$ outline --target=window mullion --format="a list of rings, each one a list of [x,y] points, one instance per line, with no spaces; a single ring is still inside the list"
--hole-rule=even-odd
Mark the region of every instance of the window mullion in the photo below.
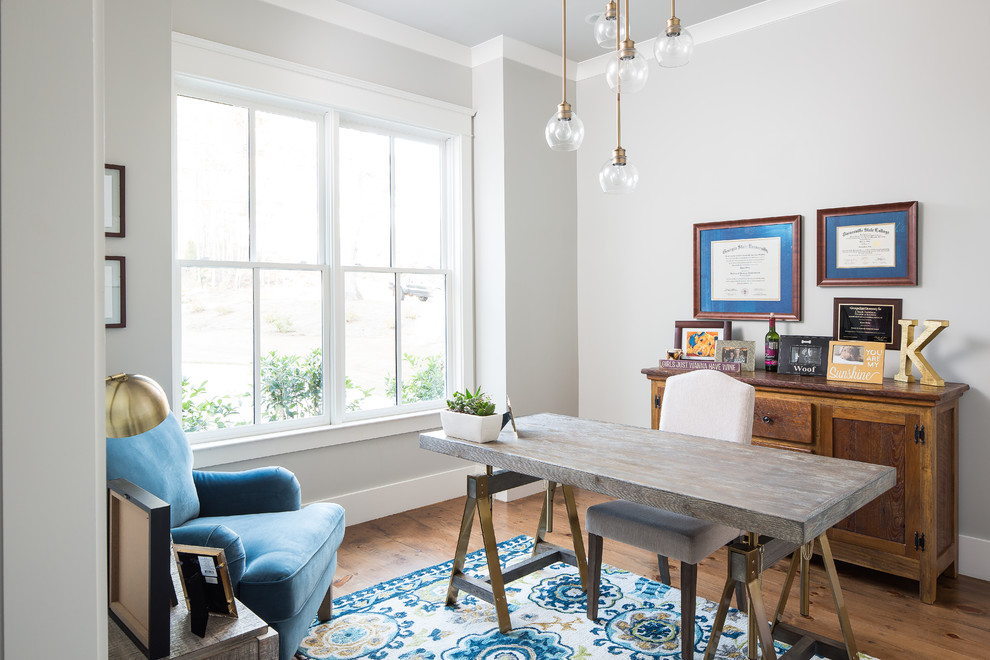
[[[254,107],[248,107],[248,152],[249,194],[248,205],[249,251],[248,257],[252,265],[252,322],[253,344],[253,396],[254,424],[261,424],[262,417],[261,337],[261,290],[260,271],[257,264],[259,254],[257,242],[257,162],[255,112]]]
[[[403,296],[401,290],[401,274],[395,269],[394,274],[394,314],[396,385],[396,405],[401,406],[403,402],[402,391],[402,342],[401,319],[401,308]],[[390,226],[390,263],[393,269],[397,268],[396,213],[396,174],[395,151],[395,136],[389,136],[389,166]]]

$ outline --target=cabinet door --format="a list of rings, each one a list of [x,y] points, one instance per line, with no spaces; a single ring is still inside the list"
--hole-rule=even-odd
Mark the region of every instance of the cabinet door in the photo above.
[[[920,454],[914,439],[914,429],[919,420],[919,416],[890,410],[846,408],[821,406],[821,427],[825,454],[840,458],[894,467],[896,471],[896,483],[893,488],[834,526],[829,535],[835,539],[905,557],[916,557],[918,553],[914,547],[914,532],[919,529]]]

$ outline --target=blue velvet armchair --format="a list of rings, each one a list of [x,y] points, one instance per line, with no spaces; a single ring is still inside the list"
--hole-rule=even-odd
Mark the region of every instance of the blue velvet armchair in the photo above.
[[[324,621],[330,619],[332,581],[336,566],[336,553],[344,534],[344,509],[337,504],[315,503],[301,508],[301,488],[293,473],[283,468],[271,467],[233,473],[194,471],[192,451],[177,419],[170,412],[163,422],[149,431],[125,438],[107,438],[107,479],[125,478],[170,504],[171,532],[174,543],[224,548],[235,596],[279,633],[280,660],[291,660],[315,616]]]

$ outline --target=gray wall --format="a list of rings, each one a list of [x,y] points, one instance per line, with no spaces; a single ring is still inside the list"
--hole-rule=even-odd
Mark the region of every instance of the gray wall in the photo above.
[[[956,0],[938,4],[938,13],[952,29],[932,31],[931,3],[915,0],[846,0],[806,14],[697,46],[694,60],[682,69],[662,70],[654,64],[645,91],[623,97],[623,145],[642,175],[638,190],[629,197],[604,196],[596,182],[597,171],[614,145],[614,100],[600,76],[579,82],[579,106],[589,133],[578,159],[578,264],[580,404],[581,415],[648,426],[650,411],[648,382],[639,369],[654,365],[671,343],[674,320],[692,318],[692,223],[798,214],[803,215],[803,321],[777,324],[782,334],[831,334],[833,297],[902,297],[905,318],[948,319],[952,324],[924,352],[945,380],[967,382],[972,388],[962,399],[960,418],[960,525],[964,566],[990,580],[990,519],[984,510],[990,498],[990,448],[983,431],[990,426],[990,342],[987,338],[986,271],[988,154],[990,150],[990,44],[983,33],[990,22],[990,3]],[[919,200],[919,287],[816,287],[816,209],[908,200]],[[733,323],[734,338],[762,341],[766,323]],[[887,375],[896,372],[898,352],[887,352]]]
[[[0,27],[0,118],[2,154],[2,201],[0,235],[2,274],[2,429],[3,627],[1,655],[12,659],[35,657],[55,633],[77,657],[106,657],[106,500],[103,408],[104,334],[102,313],[103,249],[102,206],[103,164],[103,1],[62,2],[57,8],[30,0],[3,0]]]

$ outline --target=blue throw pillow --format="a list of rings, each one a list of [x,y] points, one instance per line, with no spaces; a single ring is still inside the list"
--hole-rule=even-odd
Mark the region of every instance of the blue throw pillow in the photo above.
[[[124,438],[107,438],[107,479],[124,478],[170,504],[170,527],[174,528],[199,515],[200,505],[192,475],[193,455],[191,449],[178,421],[170,412],[166,419],[156,427],[144,433]]]

